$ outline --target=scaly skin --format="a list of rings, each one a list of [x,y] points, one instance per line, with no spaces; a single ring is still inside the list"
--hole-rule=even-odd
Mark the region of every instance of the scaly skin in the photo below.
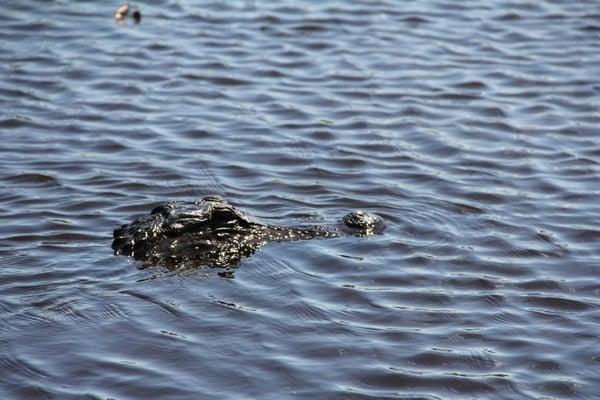
[[[346,215],[343,220],[344,224],[341,228],[325,227],[291,227],[267,225],[252,219],[220,197],[216,196],[206,196],[199,202],[190,203],[180,202],[164,203],[155,208],[149,215],[143,216],[115,230],[112,247],[117,255],[127,255],[148,264],[160,264],[172,268],[202,265],[220,267],[235,266],[240,260],[253,254],[269,241],[281,242],[312,239],[318,237],[330,238],[345,235],[356,235],[361,236],[382,232],[383,223],[381,218],[373,214],[354,212]]]

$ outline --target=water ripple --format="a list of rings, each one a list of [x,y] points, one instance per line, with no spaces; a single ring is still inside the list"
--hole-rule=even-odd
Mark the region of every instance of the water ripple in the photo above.
[[[356,3],[340,1],[162,1],[141,5],[141,24],[113,22],[114,6],[90,1],[4,4],[0,19],[0,288],[0,398],[240,398],[414,399],[513,398],[591,399],[598,394],[597,350],[600,208],[597,204],[600,163],[598,82],[600,14],[591,2],[398,2],[379,0]],[[259,219],[274,224],[335,225],[349,210],[362,209],[380,214],[387,222],[384,235],[270,244],[232,269],[203,268],[171,271],[111,255],[111,230],[167,200],[192,200],[218,193]]]

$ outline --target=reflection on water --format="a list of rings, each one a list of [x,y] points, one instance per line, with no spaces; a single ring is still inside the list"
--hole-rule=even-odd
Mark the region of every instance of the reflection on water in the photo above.
[[[15,399],[189,399],[193,398],[456,399],[592,399],[600,386],[598,338],[600,207],[597,202],[600,166],[599,111],[600,15],[594,2],[397,2],[388,0],[353,3],[343,1],[207,2],[165,0],[138,4],[144,15],[140,24],[114,22],[117,5],[89,1],[5,4],[0,13],[0,324],[0,398]],[[362,209],[382,215],[387,225],[385,235],[271,244],[240,263],[233,279],[223,279],[215,268],[196,268],[175,272],[112,255],[112,230],[168,200],[193,201],[215,192],[269,224],[332,225],[349,210]]]

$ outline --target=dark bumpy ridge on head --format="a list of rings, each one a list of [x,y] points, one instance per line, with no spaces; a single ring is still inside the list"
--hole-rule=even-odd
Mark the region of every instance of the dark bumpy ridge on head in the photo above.
[[[296,227],[274,226],[261,223],[248,216],[219,196],[212,195],[204,197],[201,201],[192,203],[180,202],[163,203],[152,210],[150,214],[141,217],[115,230],[112,247],[117,255],[126,255],[153,264],[161,264],[173,267],[201,265],[221,267],[235,265],[243,258],[251,255],[269,241],[279,242],[311,239],[317,237],[337,237],[343,235],[353,235],[362,236],[383,232],[383,220],[377,215],[357,211],[347,214],[343,219],[343,227]]]

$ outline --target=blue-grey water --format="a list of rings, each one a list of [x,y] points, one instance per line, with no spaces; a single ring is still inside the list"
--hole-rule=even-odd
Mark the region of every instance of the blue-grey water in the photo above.
[[[115,23],[112,15],[119,2],[65,1],[0,1],[0,399],[599,399],[600,388],[600,4],[596,1],[335,1],[139,1],[142,23]],[[388,224],[383,235],[268,244],[225,277],[221,269],[201,266],[173,271],[160,266],[144,267],[128,257],[112,255],[112,230],[168,200],[193,200],[215,193],[267,223],[287,225],[333,225],[347,212],[358,208],[381,215]]]

